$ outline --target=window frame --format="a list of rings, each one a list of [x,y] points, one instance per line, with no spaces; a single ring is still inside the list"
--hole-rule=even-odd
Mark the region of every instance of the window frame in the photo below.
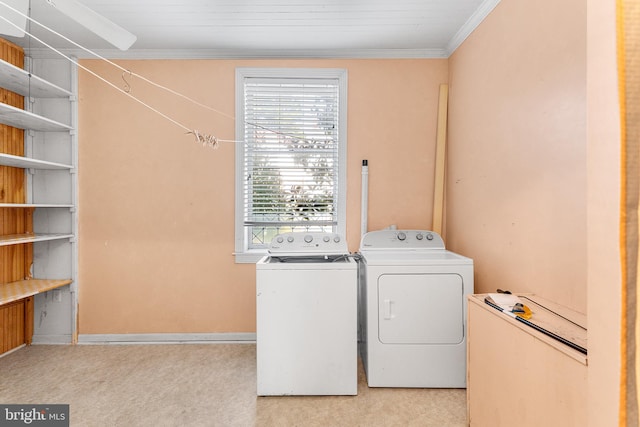
[[[245,83],[246,79],[256,78],[293,79],[337,79],[339,90],[338,138],[339,142],[338,153],[338,186],[337,233],[344,237],[346,233],[347,147],[347,87],[348,75],[346,69],[330,68],[268,68],[240,67],[236,70],[235,82],[236,100],[236,126],[235,133],[237,142],[235,152],[235,263],[255,263],[268,253],[266,249],[249,249],[247,228],[244,224],[244,194],[243,190],[244,178],[244,105]]]

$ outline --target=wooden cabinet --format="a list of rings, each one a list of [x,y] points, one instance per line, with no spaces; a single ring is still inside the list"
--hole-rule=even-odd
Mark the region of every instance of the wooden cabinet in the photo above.
[[[473,427],[496,426],[587,426],[587,356],[578,351],[547,336],[484,303],[484,295],[471,295],[468,300],[468,365],[467,388],[469,425]],[[586,325],[586,318],[580,314],[537,297],[547,306],[579,324]]]
[[[76,204],[77,174],[76,93],[77,77],[75,66],[66,60],[24,58],[21,48],[3,40],[0,45],[3,58],[0,63],[0,91],[2,98],[0,105],[0,129],[2,133],[2,143],[0,147],[0,261],[2,265],[0,276],[0,315],[4,321],[2,325],[3,339],[15,344],[8,324],[24,330],[25,342],[69,343],[74,341],[76,336],[77,288],[76,280],[77,250],[76,246],[77,214]],[[15,319],[21,317],[6,307],[15,306],[23,299],[28,302],[23,309],[27,325],[19,326]],[[10,350],[3,344],[2,351]]]

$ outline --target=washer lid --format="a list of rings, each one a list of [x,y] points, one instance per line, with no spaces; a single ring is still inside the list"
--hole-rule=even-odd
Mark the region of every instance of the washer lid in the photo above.
[[[350,262],[351,258],[347,255],[342,254],[338,255],[298,255],[294,256],[270,256],[264,261],[268,263],[285,264],[315,263],[317,264],[340,263]]]
[[[282,272],[289,271],[306,271],[306,274],[313,271],[313,274],[322,274],[323,271],[336,270],[348,270],[356,274],[358,265],[350,256],[344,255],[339,261],[331,262],[328,261],[331,257],[327,259],[318,259],[312,260],[306,257],[305,262],[281,262],[280,257],[274,257],[270,255],[266,255],[256,263],[256,271],[271,270]]]

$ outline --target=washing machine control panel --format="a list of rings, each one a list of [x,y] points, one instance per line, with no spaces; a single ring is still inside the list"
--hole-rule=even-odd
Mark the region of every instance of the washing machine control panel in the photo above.
[[[435,232],[426,230],[380,230],[366,233],[362,238],[360,248],[361,250],[382,249],[445,249],[444,242],[439,234]]]
[[[349,254],[347,242],[338,233],[309,232],[290,232],[276,235],[272,240],[269,247],[269,253],[274,254],[300,254],[301,256],[305,254],[325,254],[329,255],[336,254]]]

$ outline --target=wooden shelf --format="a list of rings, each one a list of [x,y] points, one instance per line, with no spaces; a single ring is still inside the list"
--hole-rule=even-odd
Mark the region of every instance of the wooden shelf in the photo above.
[[[0,102],[0,122],[13,127],[21,129],[30,130],[49,132],[56,132],[71,131],[73,128],[67,125],[32,113]]]
[[[15,301],[32,296],[36,294],[64,286],[69,284],[73,281],[70,279],[27,279],[25,280],[17,281],[4,284],[0,284],[0,305],[6,304]]]
[[[0,246],[7,246],[46,241],[68,239],[74,237],[73,234],[61,233],[57,233],[53,234],[49,233],[45,234],[37,233],[39,234],[20,234],[8,235],[0,236]]]
[[[51,162],[24,157],[0,153],[0,165],[19,168],[26,168],[48,170],[72,170],[74,166]]]
[[[61,98],[73,96],[71,92],[58,86],[48,82],[32,74],[5,61],[0,60],[0,87],[4,88],[24,96],[38,98]]]
[[[75,206],[71,204],[40,204],[36,203],[32,204],[12,203],[0,203],[0,208],[69,208],[69,209]]]

